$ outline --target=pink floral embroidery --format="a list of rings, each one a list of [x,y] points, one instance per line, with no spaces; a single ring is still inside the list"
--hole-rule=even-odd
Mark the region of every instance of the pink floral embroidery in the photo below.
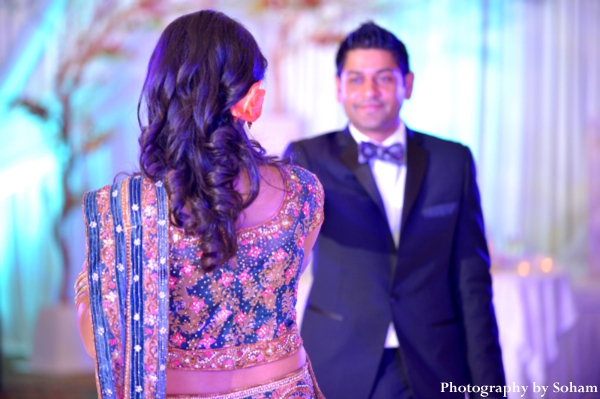
[[[251,277],[247,270],[243,270],[241,274],[238,277],[239,281],[243,284],[245,284]]]
[[[280,262],[284,260],[287,256],[287,253],[281,248],[280,248],[273,254],[273,258],[277,261]]]
[[[187,342],[187,340],[182,335],[180,332],[178,332],[176,333],[170,337],[170,339],[172,343],[178,346],[181,346],[182,344]]]
[[[281,335],[285,334],[287,330],[287,328],[283,323],[279,325],[277,329],[278,334]]]
[[[144,321],[145,319],[145,324],[152,326],[153,326],[156,324],[157,318],[155,314],[145,314]]]
[[[247,317],[244,313],[240,312],[236,314],[235,319],[235,320],[238,325],[242,325],[246,319]]]
[[[176,285],[179,281],[179,279],[173,276],[170,276],[168,281],[169,283],[169,288],[170,290],[174,289]]]
[[[265,337],[270,336],[270,331],[269,327],[264,324],[257,330],[257,332],[256,333],[260,339],[264,339]]]
[[[285,272],[284,274],[286,279],[286,283],[289,283],[296,273],[296,270],[293,268],[288,268]]]
[[[210,347],[216,340],[209,335],[208,334],[204,334],[201,339],[200,342],[204,347]]]
[[[230,310],[226,309],[222,309],[216,313],[216,320],[222,322],[226,320],[232,313]]]
[[[248,255],[254,258],[257,258],[263,250],[261,248],[254,246],[252,246],[248,252]]]
[[[303,206],[302,211],[306,217],[310,216],[310,210],[308,202],[305,202]]]
[[[194,271],[194,267],[190,262],[186,261],[185,261],[181,270],[182,273],[188,276],[192,276],[192,272]]]
[[[192,301],[192,303],[190,307],[195,313],[199,313],[205,305],[205,303],[203,299],[193,298]]]
[[[233,275],[229,273],[223,273],[223,274],[220,280],[219,281],[220,284],[226,287],[228,287],[233,280]]]
[[[306,236],[301,236],[298,241],[298,246],[303,248],[304,246],[304,244]],[[305,254],[306,257],[309,254]]]
[[[148,247],[144,249],[144,251],[146,259],[151,259],[156,258],[157,254],[155,248],[148,246]],[[148,226],[150,224],[147,222],[151,222],[153,220],[147,220],[145,224],[148,229],[152,228],[152,225]]]
[[[269,286],[266,286],[261,295],[265,298],[268,298],[273,295],[274,291],[273,287]]]

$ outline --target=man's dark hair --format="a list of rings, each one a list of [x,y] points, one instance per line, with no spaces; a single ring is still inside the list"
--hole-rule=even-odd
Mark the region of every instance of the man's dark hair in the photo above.
[[[359,28],[348,35],[341,44],[339,48],[336,56],[337,76],[339,77],[343,69],[346,57],[348,51],[356,49],[378,49],[387,50],[391,52],[395,60],[403,75],[405,75],[410,72],[409,61],[409,57],[405,45],[393,34],[377,25],[373,21],[368,21],[360,26]]]

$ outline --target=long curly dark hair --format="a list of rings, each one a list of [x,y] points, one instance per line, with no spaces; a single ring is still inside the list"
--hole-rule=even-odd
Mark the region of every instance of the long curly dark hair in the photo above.
[[[147,74],[138,105],[138,119],[141,128],[139,161],[142,175],[154,181],[164,179],[169,194],[171,223],[200,238],[202,252],[201,266],[204,271],[212,271],[236,255],[237,247],[235,225],[240,213],[257,198],[260,184],[259,166],[264,165],[281,165],[275,157],[270,157],[258,143],[247,136],[242,119],[235,121],[229,109],[246,95],[252,85],[263,78],[267,67],[267,62],[250,32],[239,23],[222,13],[210,10],[204,10],[180,17],[168,25],[160,37],[149,62]],[[234,180],[246,172],[249,182],[249,196],[245,199],[233,188]],[[146,112],[147,124],[142,124],[141,109]]]

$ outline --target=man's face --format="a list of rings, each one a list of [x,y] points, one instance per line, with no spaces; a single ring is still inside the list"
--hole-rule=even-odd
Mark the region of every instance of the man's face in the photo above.
[[[379,49],[355,49],[347,52],[345,62],[340,77],[336,77],[336,81],[338,101],[342,104],[350,121],[358,130],[372,139],[380,142],[391,135],[397,128],[399,124],[399,113],[403,100],[410,98],[412,90],[413,74],[409,73],[403,76],[390,51]]]

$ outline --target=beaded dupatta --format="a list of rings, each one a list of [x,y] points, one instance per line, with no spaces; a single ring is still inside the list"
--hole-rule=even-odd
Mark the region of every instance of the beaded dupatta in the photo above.
[[[120,399],[165,398],[168,327],[168,205],[166,192],[161,181],[154,183],[137,175],[114,185],[86,193],[83,203],[87,240],[87,277],[96,355],[96,375],[99,399]]]

